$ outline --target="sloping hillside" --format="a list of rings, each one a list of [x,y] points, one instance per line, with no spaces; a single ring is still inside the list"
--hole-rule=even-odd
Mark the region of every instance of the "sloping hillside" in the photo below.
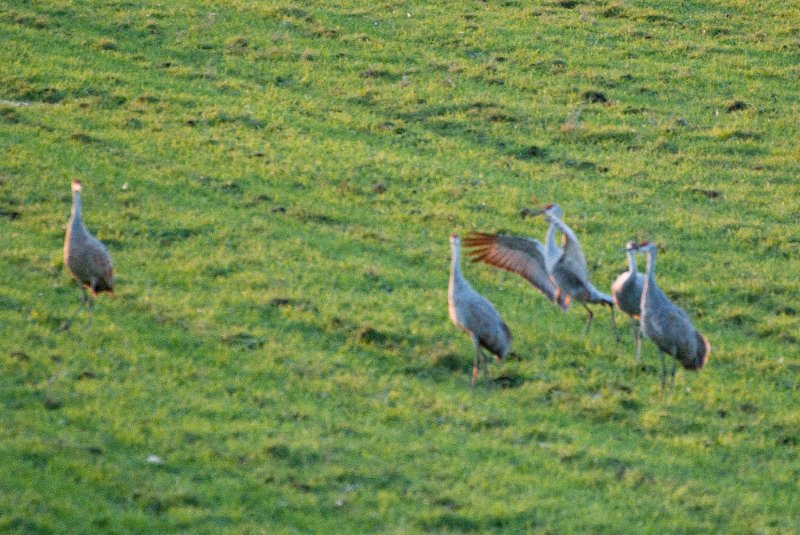
[[[800,531],[799,462],[800,214],[800,13],[793,2],[520,1],[447,3],[409,2],[31,2],[8,0],[0,8],[0,454],[0,531],[7,533],[620,533],[790,533]],[[564,314],[518,277],[465,261],[464,276],[498,308],[513,332],[516,360],[491,365],[492,389],[469,387],[473,351],[469,339],[447,320],[448,234],[500,230],[543,239],[547,223],[523,211],[557,201],[582,242],[593,281],[603,291],[626,266],[623,246],[633,238],[659,243],[658,283],[712,342],[711,361],[700,373],[679,372],[675,386],[660,400],[660,363],[653,343],[644,342],[642,366],[635,366],[627,318],[617,317],[624,340],[615,343],[605,310],[598,310],[590,333],[580,336],[586,313],[578,306]],[[81,307],[80,291],[63,266],[62,247],[74,178],[82,179],[85,224],[112,252],[117,280],[116,297],[100,297],[92,313]]]

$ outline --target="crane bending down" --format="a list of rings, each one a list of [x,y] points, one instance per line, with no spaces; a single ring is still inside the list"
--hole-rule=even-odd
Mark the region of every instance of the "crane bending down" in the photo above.
[[[73,197],[71,216],[67,227],[64,248],[64,262],[74,277],[82,284],[83,300],[91,308],[93,302],[88,295],[87,290],[91,293],[91,297],[95,298],[98,293],[105,292],[113,294],[114,286],[114,279],[111,258],[105,246],[87,230],[83,223],[81,209],[81,192],[82,188],[80,180],[74,180],[71,185]]]
[[[619,334],[616,327],[612,297],[597,290],[589,280],[586,260],[577,238],[571,228],[560,219],[560,210],[556,205],[550,204],[540,211],[545,215],[547,221],[564,235],[564,247],[559,256],[555,258],[551,257],[552,266],[548,270],[553,281],[558,288],[558,294],[565,293],[578,302],[587,310],[588,316],[584,331],[584,335],[588,333],[593,317],[593,313],[586,303],[597,303],[609,306],[611,314],[611,322],[615,337],[619,342]]]
[[[563,252],[555,240],[556,226],[551,224],[547,234],[545,245],[535,239],[510,235],[473,232],[467,236],[464,243],[470,250],[467,255],[474,261],[479,261],[520,275],[552,302],[556,303],[565,312],[570,308],[570,295],[560,292],[550,276],[550,269]],[[561,215],[561,210],[557,205],[553,205],[555,213]]]
[[[476,352],[473,364],[472,385],[474,386],[478,377],[481,363],[484,369],[484,378],[488,383],[486,358],[481,348],[486,348],[499,360],[507,354],[510,348],[511,334],[508,328],[493,305],[486,299],[473,289],[463,276],[460,269],[460,237],[454,233],[450,238],[452,255],[448,294],[449,315],[455,325],[470,335]]]
[[[588,332],[594,315],[586,303],[601,303],[610,307],[612,325],[617,341],[619,337],[614,320],[613,300],[611,296],[598,291],[589,281],[585,258],[574,232],[561,220],[562,212],[558,205],[550,204],[537,212],[546,215],[549,225],[545,246],[533,239],[499,234],[471,233],[465,242],[469,247],[475,248],[469,253],[472,259],[521,275],[565,311],[569,309],[572,299],[581,303],[588,312],[584,335]],[[559,231],[563,234],[565,243],[563,249],[556,244],[555,234]]]
[[[684,311],[672,302],[657,285],[655,279],[656,245],[644,240],[633,249],[647,254],[647,271],[641,299],[641,325],[643,333],[654,342],[660,351],[662,370],[661,382],[663,395],[666,382],[666,368],[664,354],[668,354],[675,358],[671,374],[671,384],[673,384],[678,361],[687,370],[698,370],[704,367],[708,360],[711,348],[708,339],[697,331]]]
[[[617,307],[629,316],[635,345],[635,354],[636,362],[640,362],[641,346],[641,333],[639,325],[641,310],[641,297],[645,281],[645,276],[638,272],[635,256],[636,243],[628,241],[626,248],[629,270],[619,275],[611,286],[611,294]]]

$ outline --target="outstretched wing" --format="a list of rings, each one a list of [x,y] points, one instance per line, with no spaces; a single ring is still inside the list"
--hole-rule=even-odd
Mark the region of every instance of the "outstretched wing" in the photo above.
[[[565,312],[569,307],[569,296],[558,292],[557,288],[550,278],[545,266],[545,253],[543,245],[538,241],[533,239],[509,235],[473,232],[464,238],[463,242],[468,250],[467,255],[474,261],[479,261],[517,274],[523,277],[546,296],[551,302],[557,302]]]

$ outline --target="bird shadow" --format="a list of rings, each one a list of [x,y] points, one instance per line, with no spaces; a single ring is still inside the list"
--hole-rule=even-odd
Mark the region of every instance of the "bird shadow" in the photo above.
[[[430,380],[438,383],[451,382],[456,375],[469,379],[472,372],[472,359],[464,355],[449,351],[440,351],[429,355],[425,358],[418,359],[415,363],[406,365],[402,369],[402,373],[423,380]],[[504,368],[497,364],[490,364],[488,371],[488,380],[484,380],[483,373],[474,386],[487,388],[491,390],[496,389],[502,390],[520,388],[529,378],[512,368]],[[515,356],[511,358],[521,359]]]

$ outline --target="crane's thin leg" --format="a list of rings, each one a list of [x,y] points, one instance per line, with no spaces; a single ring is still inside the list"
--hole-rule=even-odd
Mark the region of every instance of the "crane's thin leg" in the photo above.
[[[593,317],[593,313],[589,307],[587,306],[585,302],[581,302],[582,306],[587,310],[588,315],[583,334],[584,336],[587,335],[592,322]]]
[[[617,343],[621,342],[621,338],[616,324],[614,306],[612,303],[609,307],[610,307],[610,312],[612,328]]]
[[[661,362],[662,367],[661,380],[661,399],[663,399],[666,383],[666,369],[664,351],[659,351]]]
[[[641,358],[641,333],[638,324],[634,318],[630,318],[631,325],[635,346],[635,358],[637,367],[640,362]]]
[[[488,368],[489,360],[484,351],[481,352],[483,359],[483,369],[485,388],[489,389],[491,385],[488,373]]]
[[[481,355],[479,342],[477,338],[472,334],[472,340],[475,347],[476,353],[474,358],[473,365],[471,385],[474,389],[479,373],[479,367]]]
[[[674,388],[675,377],[677,368],[677,360],[674,360],[671,372],[670,387]]]
[[[91,327],[93,322],[94,303],[96,295],[93,291],[90,296],[87,292],[86,287],[84,287],[84,293],[87,299],[87,306],[89,314],[89,319],[85,327],[87,329]]]

